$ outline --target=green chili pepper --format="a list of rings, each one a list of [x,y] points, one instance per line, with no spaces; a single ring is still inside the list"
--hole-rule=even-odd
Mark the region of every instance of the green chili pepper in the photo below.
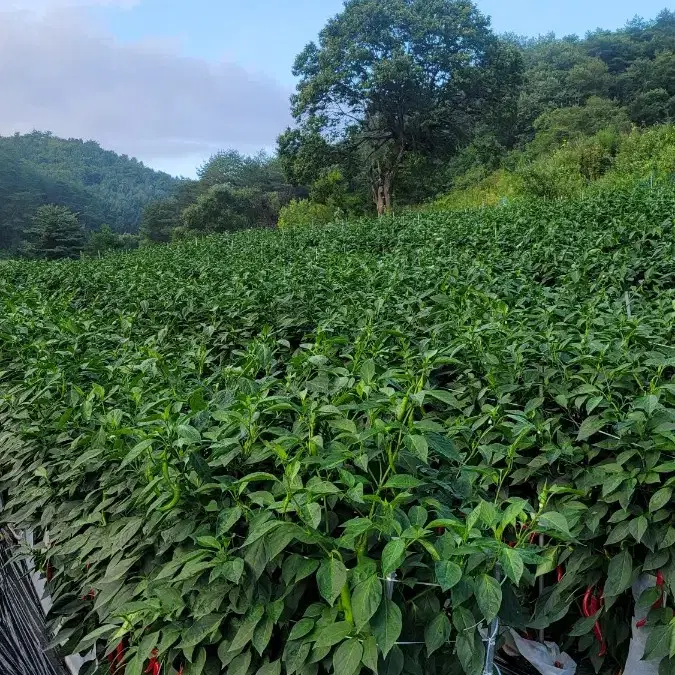
[[[352,609],[351,596],[349,588],[348,583],[345,583],[340,593],[342,609],[343,609],[345,621],[350,625],[354,625],[353,613]]]

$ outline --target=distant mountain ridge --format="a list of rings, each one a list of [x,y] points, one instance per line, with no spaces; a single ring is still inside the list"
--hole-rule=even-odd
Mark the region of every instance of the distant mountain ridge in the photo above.
[[[35,131],[29,134],[0,137],[0,249],[14,250],[20,245],[24,234],[32,225],[32,218],[37,208],[44,204],[57,204],[69,207],[78,214],[85,227],[90,230],[98,229],[102,224],[108,224],[114,231],[134,233],[138,231],[143,208],[149,203],[170,196],[181,180],[147,167],[140,161],[102,148],[97,142],[59,138],[47,132]]]

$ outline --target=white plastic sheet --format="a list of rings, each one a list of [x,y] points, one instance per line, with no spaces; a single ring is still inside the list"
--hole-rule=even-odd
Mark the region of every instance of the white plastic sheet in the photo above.
[[[651,631],[650,627],[637,625],[648,615],[649,607],[641,610],[637,609],[631,623],[632,633],[628,658],[624,670],[627,675],[658,675],[661,659],[642,661],[644,655],[647,640]],[[649,575],[643,575],[634,582],[632,590],[636,604],[644,591],[656,585],[656,577]]]
[[[526,659],[541,675],[575,675],[577,668],[576,662],[566,653],[562,652],[557,644],[549,642],[541,643],[527,640],[519,636],[515,631],[511,631],[511,635],[515,644],[516,648],[522,657]]]

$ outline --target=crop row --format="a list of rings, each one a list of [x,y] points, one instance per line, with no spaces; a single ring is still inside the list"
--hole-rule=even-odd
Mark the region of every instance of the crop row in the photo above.
[[[670,506],[675,475],[675,235],[675,188],[657,185],[556,203],[543,202],[461,213],[418,214],[316,229],[247,232],[81,262],[4,264],[0,269],[0,487],[7,502],[1,520],[36,530],[44,544],[36,554],[55,604],[49,620],[64,653],[98,650],[89,672],[114,672],[123,658],[127,675],[161,667],[163,673],[354,675],[362,670],[415,675],[483,672],[484,648],[480,629],[495,618],[519,631],[542,630],[610,674],[625,660],[633,606],[629,588],[640,573],[661,571],[672,598],[675,593],[675,524]],[[672,609],[660,607],[649,614],[652,657],[665,657],[663,672],[675,672]],[[583,615],[590,591],[601,600],[590,618]],[[643,600],[653,605],[660,590],[650,589]]]

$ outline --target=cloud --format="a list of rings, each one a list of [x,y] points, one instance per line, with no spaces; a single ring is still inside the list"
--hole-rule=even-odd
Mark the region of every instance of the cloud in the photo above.
[[[27,11],[35,13],[40,13],[57,9],[102,6],[111,6],[125,8],[130,8],[139,4],[142,0],[0,0],[0,10],[16,10]]]
[[[50,11],[40,16],[19,12],[0,12],[0,135],[37,130],[49,130],[60,136],[96,139],[105,147],[139,157],[144,160],[204,156],[219,148],[232,147],[247,149],[272,145],[277,135],[289,121],[288,91],[273,80],[232,63],[213,63],[200,59],[181,56],[170,45],[152,42],[125,44],[94,28],[80,11]]]

